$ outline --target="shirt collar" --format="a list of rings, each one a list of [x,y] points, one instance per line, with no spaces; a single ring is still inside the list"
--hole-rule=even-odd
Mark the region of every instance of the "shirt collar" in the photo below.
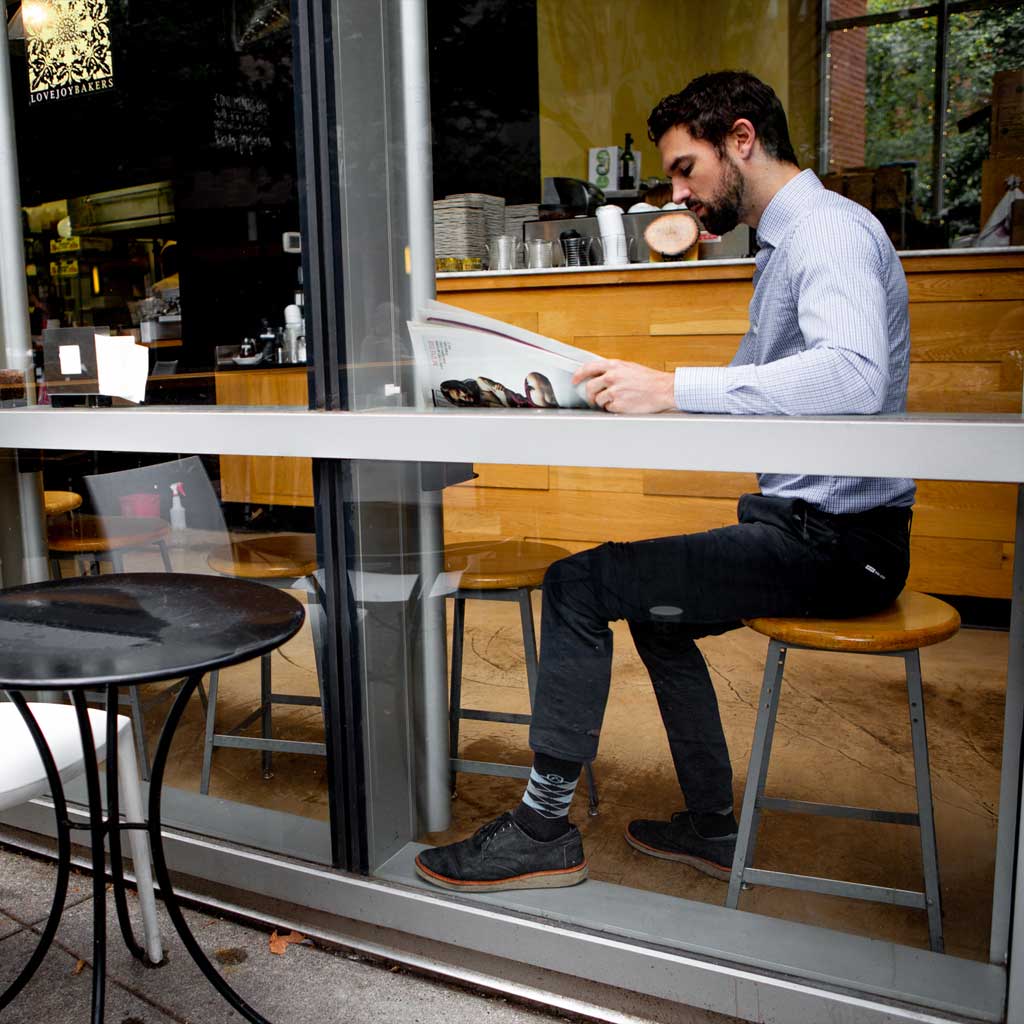
[[[794,219],[804,211],[811,196],[822,190],[823,186],[813,170],[805,169],[779,189],[764,210],[757,229],[757,242],[762,246],[777,247],[786,235]]]

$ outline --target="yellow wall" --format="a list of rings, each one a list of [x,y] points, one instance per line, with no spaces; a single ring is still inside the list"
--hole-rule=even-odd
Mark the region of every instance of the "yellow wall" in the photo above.
[[[621,145],[626,131],[631,131],[642,155],[642,175],[662,174],[657,152],[646,136],[646,118],[659,98],[682,88],[694,75],[723,68],[745,68],[770,83],[792,114],[794,142],[803,165],[813,162],[814,90],[807,82],[815,67],[817,3],[804,0],[619,0],[537,0],[538,24],[541,176],[587,177],[587,149],[599,145]],[[791,105],[791,80],[799,85]]]

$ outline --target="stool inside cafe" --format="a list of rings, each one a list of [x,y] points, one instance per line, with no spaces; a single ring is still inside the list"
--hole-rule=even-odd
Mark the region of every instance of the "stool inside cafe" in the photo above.
[[[51,655],[21,676],[0,669],[0,738],[0,845],[86,865],[98,863],[96,795],[120,800],[126,877],[143,888],[145,919],[125,945],[151,966],[183,942],[212,985],[247,1020],[264,1020],[258,1000],[221,968],[201,936],[157,925],[152,885],[269,925],[281,915],[310,938],[588,1020],[896,1021],[1024,1021],[1024,958],[1019,931],[1021,734],[1024,730],[1024,420],[1021,415],[1024,338],[1024,1],[902,6],[871,0],[716,5],[482,0],[319,6],[216,1],[200,6],[9,2],[0,84],[0,245],[0,652]],[[624,619],[593,641],[611,650],[608,707],[568,809],[587,858],[575,886],[440,889],[421,868],[432,849],[502,837],[480,826],[519,804],[531,779],[538,682],[555,657],[541,620],[555,605],[550,567],[613,546],[735,525],[740,497],[759,492],[759,473],[915,482],[908,578],[894,602],[869,614],[750,617],[696,640],[716,697],[731,766],[736,835],[727,863],[700,867],[649,845],[631,826],[688,812],[651,674]],[[567,380],[590,354],[666,373],[726,367],[759,319],[751,304],[767,241],[745,223],[714,233],[696,165],[687,210],[647,128],[653,106],[700,75],[744,67],[775,91],[804,182],[871,218],[906,283],[909,336],[905,405],[879,415],[625,414],[586,408]],[[14,696],[22,691],[63,781],[59,798]],[[34,966],[0,996],[2,1012],[32,1012]],[[188,662],[144,660],[171,619]],[[673,625],[682,611],[658,603],[651,620]],[[231,594],[232,632],[215,609]]]

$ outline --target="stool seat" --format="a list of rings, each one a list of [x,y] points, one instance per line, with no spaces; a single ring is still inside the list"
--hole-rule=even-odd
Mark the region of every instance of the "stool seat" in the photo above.
[[[960,617],[954,608],[939,599],[913,591],[904,591],[891,607],[873,614],[845,619],[831,619],[792,617],[761,617],[742,620],[748,627],[775,640],[822,651],[853,652],[890,652],[911,650],[945,641],[959,631]]]
[[[502,590],[541,586],[545,572],[552,562],[569,556],[570,552],[558,546],[531,541],[508,539],[507,540],[471,542],[447,545],[445,549],[445,572],[462,572],[459,587],[463,590]]]
[[[82,498],[79,494],[69,491],[54,491],[46,490],[44,494],[44,508],[46,516],[55,516],[78,508],[82,503]]]
[[[68,553],[91,553],[117,550],[144,546],[163,538],[170,532],[169,524],[160,518],[80,515],[70,520],[52,525],[48,531],[48,545],[51,550]]]
[[[256,580],[299,578],[311,575],[317,568],[316,536],[312,534],[276,534],[266,537],[240,541],[216,549],[209,554],[208,563],[213,570],[224,575]]]

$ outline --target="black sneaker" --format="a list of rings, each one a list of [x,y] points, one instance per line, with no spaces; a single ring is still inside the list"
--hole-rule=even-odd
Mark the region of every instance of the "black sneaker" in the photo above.
[[[625,832],[625,840],[638,851],[655,857],[685,863],[713,877],[726,881],[730,878],[736,843],[738,826],[734,815],[692,814],[687,810],[673,813],[670,821],[640,819],[630,822]]]
[[[459,842],[422,851],[414,861],[419,875],[430,883],[448,889],[469,892],[487,892],[516,889],[560,887],[574,885],[586,879],[588,871],[579,830],[571,825],[566,833],[553,840],[545,842],[531,838],[516,824],[510,811],[480,828],[472,837]]]

